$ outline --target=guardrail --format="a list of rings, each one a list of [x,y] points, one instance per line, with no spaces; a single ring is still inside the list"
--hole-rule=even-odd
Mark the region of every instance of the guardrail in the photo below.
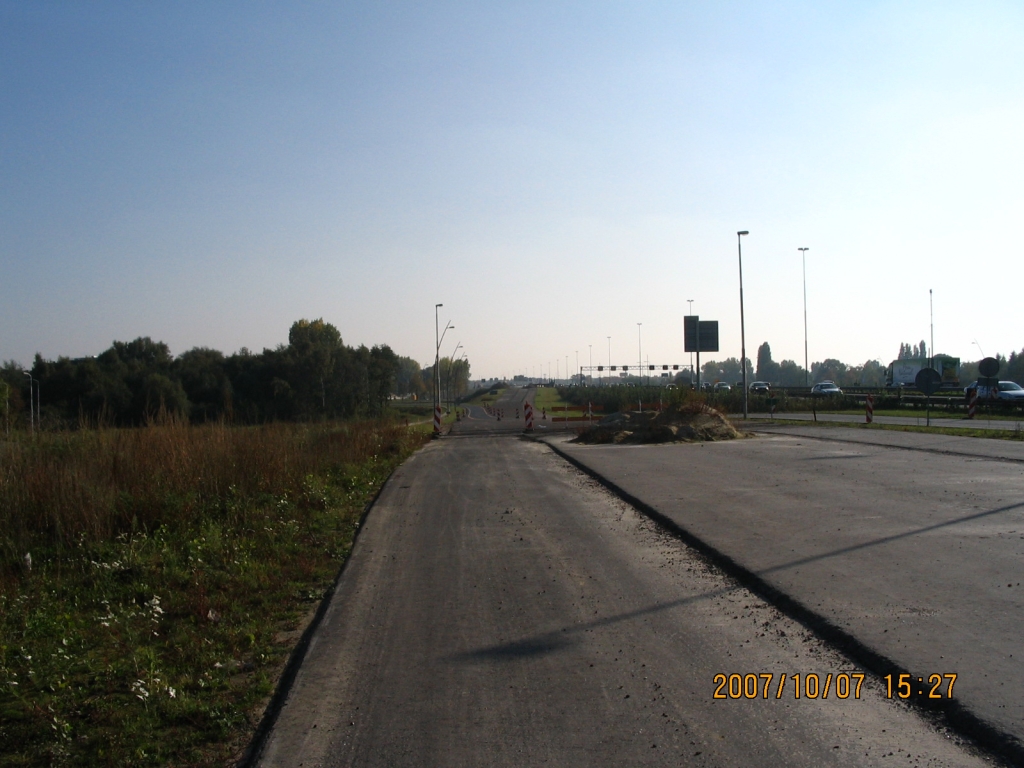
[[[822,409],[829,408],[830,403],[840,407],[852,401],[862,407],[868,395],[874,397],[874,410],[899,409],[926,409],[929,405],[929,397],[912,388],[842,387],[843,396],[812,396],[810,387],[773,387],[769,395],[748,395],[753,403],[770,397],[778,399],[802,399],[814,401]],[[967,412],[968,401],[962,389],[941,390],[930,397],[930,407],[934,410],[944,410],[952,413]],[[978,407],[1000,412],[1024,411],[1024,403],[1016,403],[1003,400],[979,399],[977,403]]]

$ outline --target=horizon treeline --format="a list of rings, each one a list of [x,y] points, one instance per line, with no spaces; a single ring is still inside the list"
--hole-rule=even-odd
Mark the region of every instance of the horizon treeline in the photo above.
[[[885,385],[887,365],[878,360],[869,360],[860,365],[849,365],[832,358],[811,363],[810,377],[806,375],[806,368],[792,360],[773,361],[769,342],[764,342],[757,350],[756,364],[747,358],[747,381],[760,380],[779,386],[802,386],[829,380],[841,386],[881,387]],[[712,382],[723,381],[732,384],[742,379],[741,361],[732,357],[722,361],[711,360],[701,365],[702,381]],[[1024,386],[1024,349],[1019,353],[1011,352],[1008,358],[999,353],[995,357],[1000,363],[999,379],[1018,383]],[[965,385],[979,378],[978,361],[962,361],[960,367],[960,381]],[[928,356],[926,344],[923,340],[919,345],[901,344],[897,359]],[[689,374],[685,373],[677,377],[688,380]],[[935,357],[947,357],[940,354]]]
[[[412,358],[397,356],[388,345],[346,347],[337,328],[321,320],[301,320],[292,323],[286,344],[254,353],[244,347],[232,355],[200,346],[174,357],[165,343],[144,336],[128,342],[117,341],[96,357],[44,359],[38,353],[29,372],[41,393],[40,419],[46,428],[65,428],[86,425],[134,426],[168,415],[189,419],[194,423],[222,420],[245,424],[379,416],[385,413],[392,395],[424,395],[432,391],[433,366],[424,369]],[[24,368],[12,360],[0,366],[0,417],[13,427],[29,425],[30,380]],[[468,386],[469,362],[444,360],[440,371],[460,395]]]

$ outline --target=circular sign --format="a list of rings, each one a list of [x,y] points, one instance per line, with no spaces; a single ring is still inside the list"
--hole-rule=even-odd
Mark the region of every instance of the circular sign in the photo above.
[[[922,368],[915,377],[915,384],[917,389],[930,396],[940,389],[942,381],[941,376],[937,371],[931,368]]]
[[[995,377],[998,373],[1000,366],[1000,362],[996,359],[991,357],[987,357],[979,362],[979,371],[982,376],[989,377]]]

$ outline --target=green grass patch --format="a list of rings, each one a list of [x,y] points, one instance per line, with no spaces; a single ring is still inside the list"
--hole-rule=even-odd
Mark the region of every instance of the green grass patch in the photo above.
[[[13,766],[56,765],[78,766],[221,765],[236,760],[247,744],[300,631],[348,555],[362,512],[393,468],[426,440],[429,433],[394,424],[367,423],[338,425],[271,425],[250,428],[169,426],[51,435],[1,445],[0,495],[0,763]]]
[[[569,403],[562,397],[559,389],[554,387],[537,387],[535,391],[534,406],[535,413],[539,415],[546,409],[549,416],[581,416],[586,412],[580,406]],[[568,413],[565,412],[568,405]]]

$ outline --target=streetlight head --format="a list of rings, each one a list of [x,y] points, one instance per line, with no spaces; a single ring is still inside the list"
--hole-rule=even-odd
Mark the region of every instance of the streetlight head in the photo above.
[[[434,306],[438,308],[444,306],[443,303],[439,303]]]
[[[744,236],[749,234],[749,232],[747,231],[738,231],[737,234],[739,236]]]

